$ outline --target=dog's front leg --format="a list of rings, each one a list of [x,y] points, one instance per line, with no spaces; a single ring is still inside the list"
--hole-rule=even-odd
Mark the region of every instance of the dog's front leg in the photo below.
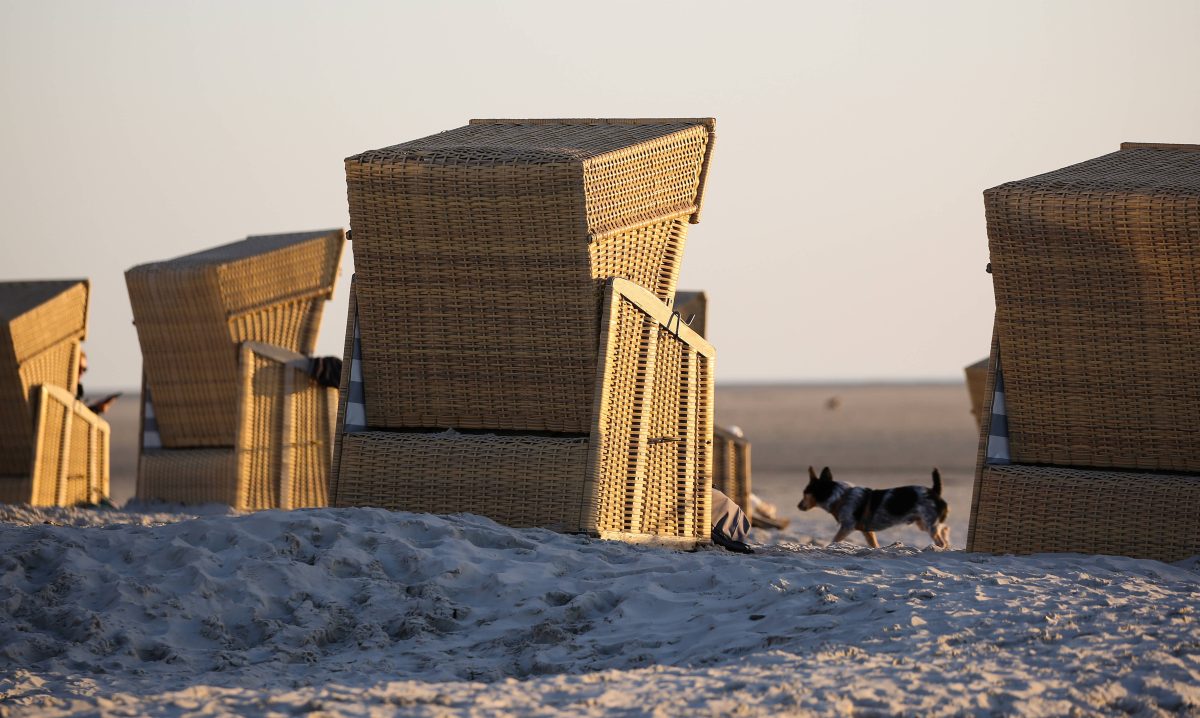
[[[879,544],[876,537],[875,532],[863,530],[862,532],[866,540],[869,547],[874,548],[879,548]]]
[[[853,530],[853,526],[840,526],[838,531],[830,544],[838,543],[844,541]]]
[[[949,536],[950,529],[948,525],[942,524],[938,526],[934,539],[936,544],[941,548],[947,549],[951,548]]]

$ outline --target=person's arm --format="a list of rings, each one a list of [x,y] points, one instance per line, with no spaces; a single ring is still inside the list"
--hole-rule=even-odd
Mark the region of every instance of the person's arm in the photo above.
[[[87,407],[96,414],[105,414],[118,397],[122,395],[122,392],[116,392],[96,401],[90,402]]]

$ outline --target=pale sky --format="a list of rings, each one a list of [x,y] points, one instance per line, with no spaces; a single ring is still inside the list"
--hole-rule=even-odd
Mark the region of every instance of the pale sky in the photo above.
[[[349,226],[342,159],[350,155],[460,126],[473,117],[717,117],[717,137],[702,223],[691,228],[679,286],[709,293],[709,337],[718,349],[718,381],[959,380],[963,366],[987,355],[993,312],[982,190],[1114,151],[1122,140],[1200,143],[1200,1],[939,2],[628,2],[80,2],[0,0],[0,214],[4,223],[0,279],[91,277],[88,387],[136,387],[142,364],[122,272],[131,267],[259,234]],[[340,355],[351,264],[349,257],[322,330],[320,352]]]

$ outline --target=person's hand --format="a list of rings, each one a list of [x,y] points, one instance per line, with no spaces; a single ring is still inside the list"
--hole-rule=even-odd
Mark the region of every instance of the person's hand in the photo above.
[[[105,414],[119,396],[119,394],[113,394],[88,405],[88,408],[94,413],[98,415]]]

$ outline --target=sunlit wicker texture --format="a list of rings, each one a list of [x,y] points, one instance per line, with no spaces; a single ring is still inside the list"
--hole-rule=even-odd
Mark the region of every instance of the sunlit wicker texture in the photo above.
[[[65,280],[61,281],[21,281],[0,283],[0,476],[20,477],[28,474],[35,444],[35,425],[36,387],[44,384],[58,386],[73,392],[78,383],[79,345],[85,335],[89,294],[88,280]]]
[[[1193,379],[1200,374],[1200,223],[1200,146],[1126,144],[1121,151],[1039,176],[1005,184],[984,192],[1013,460],[1020,463],[1200,472],[1200,384]]]
[[[713,453],[714,471],[713,486],[731,499],[749,513],[752,506],[751,497],[751,444],[745,437],[727,428],[718,426],[714,433],[714,449]]]
[[[136,266],[125,273],[143,357],[146,380],[154,399],[157,421],[165,448],[230,447],[236,442],[239,377],[237,345],[245,341],[259,341],[309,355],[313,351],[325,301],[332,295],[344,242],[344,231],[334,230],[258,236],[175,259]]]
[[[108,424],[75,398],[74,393],[57,386],[42,384],[34,389],[35,416],[32,422],[34,433],[33,449],[27,460],[26,471],[20,475],[0,477],[0,503],[26,503],[39,506],[72,506],[78,504],[93,504],[109,496],[110,429]]]
[[[328,485],[337,397],[336,390],[318,385],[306,372],[307,356],[262,343],[248,342],[241,346],[238,404],[230,409],[238,420],[237,443],[235,447],[182,449],[144,448],[140,457],[137,496],[142,500],[189,504],[223,503],[242,510],[327,506]]]
[[[626,278],[671,301],[688,223],[697,219],[712,137],[712,120],[479,120],[466,127],[347,159],[346,170],[358,285],[364,378],[381,394],[367,407],[371,424],[382,428],[439,427],[518,429],[584,433],[589,427],[600,288],[607,277]]]
[[[339,435],[332,489],[334,506],[372,505],[396,509],[442,513],[470,511],[513,526],[536,526],[626,540],[688,545],[707,541],[710,508],[711,453],[714,351],[700,336],[672,321],[669,310],[648,291],[623,280],[614,280],[605,296],[599,330],[601,351],[593,359],[600,367],[591,431],[584,435],[509,432],[499,433],[370,430]],[[338,427],[344,425],[353,347],[348,338]],[[346,336],[353,337],[354,290]],[[368,380],[365,391],[368,404],[377,399]]]

